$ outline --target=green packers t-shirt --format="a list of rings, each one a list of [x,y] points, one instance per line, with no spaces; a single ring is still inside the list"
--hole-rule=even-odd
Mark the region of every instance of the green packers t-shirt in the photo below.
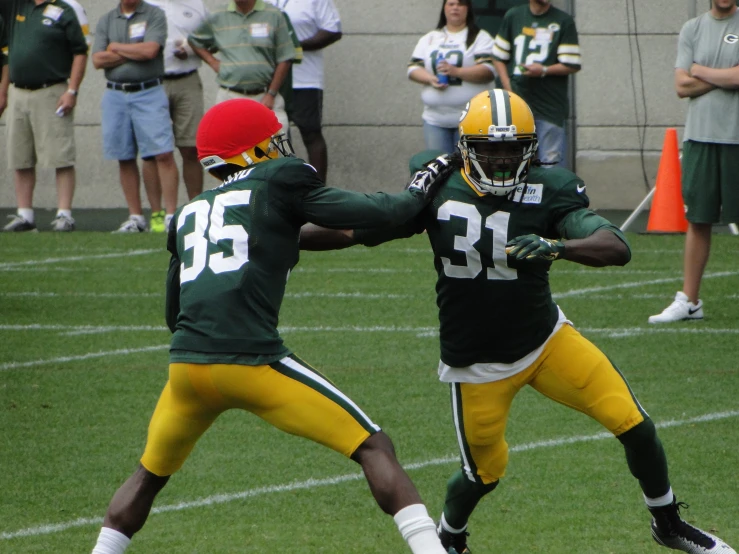
[[[493,54],[496,59],[506,63],[511,82],[511,88],[529,104],[535,116],[562,127],[569,114],[568,91],[568,77],[551,75],[543,78],[525,77],[517,66],[538,63],[547,66],[559,63],[579,69],[581,65],[580,51],[577,32],[573,18],[567,13],[552,6],[543,15],[535,15],[530,12],[529,4],[511,8],[506,14],[495,39]]]

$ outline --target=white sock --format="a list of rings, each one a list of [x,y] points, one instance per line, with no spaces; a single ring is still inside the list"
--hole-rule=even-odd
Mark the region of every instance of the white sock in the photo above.
[[[72,219],[72,211],[67,209],[58,209],[56,215],[59,216],[63,216],[69,219]]]
[[[139,214],[131,214],[128,218],[134,220],[141,225],[144,226],[146,225],[146,220],[143,215]]]
[[[123,534],[110,528],[102,527],[95,547],[92,552],[92,554],[123,554],[127,548],[131,541],[131,540]]]
[[[166,214],[165,217],[164,222],[165,230],[169,230],[171,221],[172,221],[174,214]]]
[[[447,554],[441,545],[436,531],[436,527],[433,521],[429,516],[426,507],[422,504],[414,504],[404,508],[394,515],[395,522],[401,534],[408,544],[411,550],[415,554]]]
[[[30,223],[34,223],[35,219],[34,216],[34,212],[33,208],[17,208],[17,214]]]
[[[668,492],[663,496],[656,498],[650,498],[644,495],[644,499],[647,506],[651,508],[667,506],[671,504],[674,499],[674,495],[671,487]]]

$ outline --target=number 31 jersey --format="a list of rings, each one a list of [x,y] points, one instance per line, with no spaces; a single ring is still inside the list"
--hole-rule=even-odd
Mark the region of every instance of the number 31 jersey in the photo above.
[[[602,217],[587,209],[589,201],[585,193],[585,184],[573,173],[564,169],[531,167],[527,189],[521,186],[509,198],[479,193],[468,184],[460,170],[449,177],[431,203],[413,222],[384,234],[368,231],[360,231],[361,243],[372,245],[426,230],[434,253],[434,262],[438,277],[436,286],[440,325],[441,357],[442,363],[458,369],[476,364],[513,364],[541,346],[551,334],[558,321],[560,312],[551,295],[548,278],[551,261],[519,261],[506,255],[505,246],[508,240],[523,235],[534,234],[547,238],[583,238],[602,228],[610,229],[626,242],[619,230]],[[425,151],[412,162],[430,159]]]

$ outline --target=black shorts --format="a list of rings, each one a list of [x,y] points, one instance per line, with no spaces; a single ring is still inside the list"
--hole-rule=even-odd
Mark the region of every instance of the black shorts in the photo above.
[[[297,126],[301,133],[312,132],[320,132],[321,128],[322,114],[323,90],[315,88],[305,88],[301,89],[292,89],[291,109],[288,115],[291,121]]]

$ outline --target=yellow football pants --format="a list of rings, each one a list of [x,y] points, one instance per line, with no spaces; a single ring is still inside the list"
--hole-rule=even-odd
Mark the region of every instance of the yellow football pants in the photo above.
[[[569,325],[564,325],[549,341],[536,361],[523,372],[502,380],[480,384],[466,383],[452,383],[451,388],[453,413],[462,457],[463,469],[469,478],[481,480],[486,485],[504,476],[508,460],[508,445],[505,439],[505,431],[511,404],[515,395],[527,384],[552,400],[575,409],[593,418],[617,436],[644,421],[646,414],[636,400],[624,378],[600,350]]]
[[[169,380],[160,396],[149,426],[147,442],[141,462],[146,469],[159,476],[168,476],[179,470],[200,437],[223,411],[235,408],[251,412],[283,431],[318,442],[348,457],[372,434],[380,430],[355,404],[328,380],[295,356],[290,356],[269,365],[251,366],[240,365],[172,363],[169,368]]]

